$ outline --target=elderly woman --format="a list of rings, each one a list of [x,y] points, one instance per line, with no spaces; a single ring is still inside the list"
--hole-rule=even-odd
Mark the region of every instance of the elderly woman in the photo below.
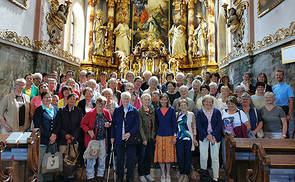
[[[152,73],[150,71],[146,70],[143,74],[142,76],[144,77],[146,81],[143,83],[142,82],[141,89],[144,91],[149,88],[150,84],[149,83],[150,78],[152,77]]]
[[[35,73],[31,76],[33,77],[33,82],[36,87],[39,88],[39,86],[42,81],[43,76],[42,75],[41,73]],[[44,80],[43,82],[45,82]]]
[[[134,88],[135,86],[134,91],[135,97],[136,95],[139,99],[143,93],[143,90],[141,88],[142,82],[142,78],[138,76],[136,78],[135,76],[134,83]]]
[[[62,89],[61,91],[62,95],[63,98],[59,100],[58,104],[58,108],[60,108],[66,106],[68,103],[67,97],[70,93],[74,93],[72,91],[72,87],[65,85]]]
[[[81,143],[81,131],[80,124],[83,116],[81,108],[75,106],[75,105],[78,100],[78,96],[74,93],[72,93],[67,96],[68,103],[66,106],[59,109],[59,131],[58,135],[59,151],[63,153],[66,149],[67,148],[67,144],[74,144],[72,145],[75,149],[76,150],[70,149],[70,156],[74,158],[78,155],[78,143]],[[68,175],[68,179],[73,179],[74,175],[73,174],[69,176]]]
[[[106,151],[107,151],[106,146],[108,146],[107,141],[106,131],[110,126],[111,120],[111,116],[109,112],[105,107],[107,100],[105,97],[101,96],[97,98],[96,103],[96,107],[87,113],[82,120],[81,125],[82,128],[85,133],[85,137],[84,140],[86,149],[88,145],[91,140],[97,140],[100,144],[99,154],[98,157],[98,161],[95,160],[97,159],[87,159],[86,172],[87,179],[92,181],[96,181],[95,176],[95,172],[94,167],[96,163],[97,162],[98,162],[97,167],[97,172],[96,174],[100,182],[101,180],[102,182],[103,178],[105,169],[105,165]],[[121,127],[121,131],[122,133],[122,129]]]
[[[100,96],[101,96],[100,91],[99,93],[99,88],[95,80],[93,79],[89,79],[91,80],[87,81],[86,87],[90,87],[93,91],[92,95],[92,99],[95,100]],[[80,99],[80,100],[84,99],[84,98],[83,94]]]
[[[59,125],[57,114],[58,116],[58,108],[54,106],[51,105],[52,99],[52,94],[48,91],[46,91],[41,93],[42,105],[37,108],[34,114],[33,120],[35,128],[40,128],[41,132],[40,150],[39,161],[42,161],[43,157],[43,156],[47,150],[50,150],[51,146],[56,145],[58,132],[59,132],[59,128],[58,123]],[[48,180],[52,180],[53,175],[51,174],[46,174],[44,175],[39,175],[38,181]],[[39,162],[39,169],[41,169],[40,165],[41,166],[42,162]],[[57,151],[53,151],[51,152],[55,152]]]
[[[247,116],[251,126],[251,131],[252,131],[255,136],[259,130],[262,129],[263,125],[263,119],[260,113],[257,108],[255,108],[251,107],[251,96],[247,93],[245,92],[241,97],[241,103],[242,107],[240,107],[241,110],[245,112]],[[261,137],[260,135],[259,137]]]
[[[114,100],[118,105],[121,98],[121,93],[118,89],[117,91],[117,80],[114,78],[112,78],[108,80],[108,86],[112,91],[113,92],[112,99],[113,100]]]
[[[182,72],[178,72],[176,75],[176,83],[177,81],[175,90],[178,91],[179,91],[180,87],[185,84],[184,83],[185,76]]]
[[[167,81],[166,84],[167,91],[166,94],[168,95],[170,103],[173,103],[175,99],[179,98],[180,97],[180,93],[179,92],[175,90],[176,86],[176,83],[172,81]]]
[[[255,107],[259,110],[261,110],[262,107],[265,106],[265,95],[264,97],[265,89],[265,83],[261,82],[257,82],[256,85],[256,90],[255,95],[253,95],[251,96],[251,100],[254,106]]]
[[[130,92],[123,92],[121,95],[122,105],[116,108],[114,112],[112,120],[111,133],[111,142],[115,144],[115,148],[117,152],[117,173],[119,182],[123,182],[124,172],[125,158],[125,154],[127,157],[126,161],[127,173],[127,182],[133,182],[133,175],[134,163],[136,151],[136,145],[126,145],[126,141],[127,142],[131,135],[135,135],[139,127],[139,116],[136,108],[130,104],[131,96]]]
[[[218,90],[218,86],[215,82],[211,82],[209,85],[210,89],[210,95],[216,98],[220,97],[219,96]]]
[[[242,105],[241,104],[241,95],[245,92],[245,88],[243,86],[239,85],[235,87],[235,93],[237,96],[238,106]]]
[[[107,98],[107,102],[105,106],[106,109],[110,112],[111,116],[112,116],[115,109],[118,105],[116,101],[112,99],[113,93],[111,89],[110,88],[104,89],[101,94],[103,94],[101,95]]]
[[[26,83],[25,79],[20,78],[22,79],[17,79],[15,82],[15,88],[14,92],[11,93],[6,95],[2,98],[2,101],[0,107],[0,119],[2,127],[1,132],[2,134],[6,134],[12,132],[22,132],[26,131],[29,127],[30,123],[30,117],[29,113],[30,107],[30,100],[29,96],[22,93],[26,85]]]
[[[274,93],[270,92],[266,92],[265,95],[266,104],[261,110],[262,117],[264,118],[263,129],[265,136],[265,138],[273,138],[277,139],[279,138],[283,139],[286,138],[287,128],[287,122],[286,115],[282,108],[275,105],[274,101],[275,97]]]
[[[130,93],[131,97],[130,101],[130,105],[131,105],[137,108],[138,109],[142,107],[142,105],[140,99],[136,96],[134,94],[134,85],[133,83],[129,83],[129,82],[123,85],[125,85],[125,90]],[[121,107],[122,103],[122,95],[121,97],[120,104],[119,104]]]
[[[230,88],[230,93],[232,94],[234,90],[234,86],[230,83],[229,84],[230,79],[229,81],[229,76],[228,75],[224,75],[223,77],[222,75],[221,82],[218,87],[218,92],[220,92],[221,87],[224,86],[228,86],[229,90]]]
[[[230,96],[226,99],[226,103],[228,108],[229,109],[222,112],[222,119],[225,133],[229,133],[238,138],[248,138],[247,132],[250,128],[251,130],[251,125],[247,116],[244,111],[239,110],[237,107],[238,102],[236,97],[232,96]]]
[[[22,94],[23,93],[29,96],[30,98],[31,101],[32,99],[32,98],[38,95],[39,95],[39,91],[37,87],[34,85],[33,84],[33,77],[31,73],[30,73],[28,74],[24,77],[24,78],[26,82],[25,88],[22,90]]]
[[[83,90],[82,94],[83,92],[84,99],[80,100],[78,104],[78,107],[82,109],[83,116],[85,116],[87,112],[88,113],[91,110],[96,107],[95,100],[92,98],[93,92],[92,88],[88,87],[87,87]]]
[[[165,94],[161,94],[160,99],[160,106],[156,111],[156,121],[159,125],[156,138],[156,142],[154,162],[156,163],[158,162],[160,163],[161,173],[162,174],[161,178],[161,182],[171,182],[170,170],[171,164],[171,163],[176,162],[176,150],[175,143],[176,145],[177,128],[176,117],[175,108],[171,107],[168,95],[164,93]],[[184,87],[187,89],[186,85]],[[166,172],[165,169],[165,165],[166,167]]]
[[[187,73],[186,78],[187,83],[185,84],[188,88],[190,91],[192,89],[193,85],[192,83],[194,79],[194,75],[191,73]]]
[[[41,95],[37,95],[39,96],[36,96],[31,100],[30,105],[30,117],[33,118],[36,108],[42,105],[42,102]],[[42,83],[39,84],[39,90],[40,94],[45,91],[48,91],[48,87],[47,83],[42,82]]]
[[[66,86],[70,86],[72,88],[72,92],[77,94],[80,99],[80,95],[79,91],[76,90],[76,84],[75,86],[76,83],[73,78],[69,78],[65,83],[66,84],[62,87]],[[62,92],[60,92],[58,96],[59,96],[59,99],[62,99],[64,96],[63,97]]]
[[[192,88],[193,89],[189,90],[188,95],[188,97],[194,101],[196,104],[198,99],[199,98],[201,97],[200,86],[201,88],[201,81],[199,80],[194,80],[192,83]]]
[[[157,87],[159,83],[158,78],[156,76],[152,76],[149,80],[148,85],[149,83],[149,85],[148,89],[144,90],[143,94],[144,93],[148,93],[151,94],[152,92],[157,91],[160,93],[161,93],[160,89],[157,88]]]
[[[197,111],[197,128],[199,132],[199,141],[200,157],[201,169],[203,170],[207,170],[208,150],[210,144],[210,153],[212,162],[213,170],[213,179],[218,182],[219,174],[219,150],[221,141],[222,127],[222,123],[221,112],[217,109],[213,107],[214,105],[214,97],[213,97],[209,95],[205,95],[202,101],[203,108]]]
[[[221,92],[220,96],[222,97],[218,99],[218,107],[216,104],[218,110],[222,111],[226,109],[227,109],[226,99],[229,97],[230,93],[230,91],[229,87],[225,86],[222,86],[220,90]]]
[[[152,91],[151,98],[151,104],[155,110],[156,109],[159,107],[160,101],[159,103],[160,97],[161,94],[159,92],[155,91],[153,93]]]
[[[176,147],[177,155],[177,160],[179,167],[180,172],[180,176],[178,181],[187,182],[189,181],[189,175],[191,170],[192,160],[191,155],[193,154],[190,152],[195,150],[195,146],[198,146],[198,143],[196,139],[197,132],[196,131],[196,120],[195,115],[194,113],[187,110],[189,106],[187,101],[185,100],[181,100],[178,102],[178,106],[180,109],[180,111],[176,113],[177,117],[176,121],[177,121],[178,126]]]
[[[157,130],[157,125],[155,121],[155,110],[154,108],[150,106],[150,102],[151,98],[150,94],[144,94],[141,96],[142,106],[138,111],[139,119],[140,123],[139,126],[139,130],[142,137],[143,142],[142,143],[139,147],[138,171],[139,180],[143,182],[144,181],[148,180],[149,181],[154,181],[150,174],[150,169],[152,160],[152,156],[154,152],[154,142]]]
[[[128,83],[133,83],[134,81],[135,75],[132,71],[128,71],[126,74],[126,79],[128,82],[126,83],[130,82]],[[125,83],[122,83],[124,84],[120,87],[120,91],[122,92],[126,91],[125,88],[126,90]]]

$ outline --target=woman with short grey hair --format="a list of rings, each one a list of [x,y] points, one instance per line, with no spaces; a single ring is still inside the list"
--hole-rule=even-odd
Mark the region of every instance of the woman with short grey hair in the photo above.
[[[187,83],[185,85],[189,88],[187,89],[191,90],[193,85],[192,84],[192,83],[194,79],[194,75],[191,73],[187,73],[186,78]]]
[[[115,109],[118,105],[116,101],[112,99],[113,93],[112,89],[108,88],[107,88],[103,90],[101,94],[103,95],[101,96],[104,96],[107,100],[105,107],[110,113],[111,115],[112,116]]]
[[[136,96],[134,94],[134,84],[129,82],[125,84],[125,92],[129,92],[130,94],[130,105],[131,105],[137,108],[138,109],[142,107],[142,105],[140,99]],[[120,105],[119,103],[120,107],[122,104],[122,99],[123,95],[122,97],[123,92],[121,95]]]
[[[284,139],[286,138],[287,128],[287,122],[286,115],[282,108],[278,106],[276,106],[274,102],[275,98],[275,96],[273,92],[266,92],[265,95],[266,104],[265,105],[261,110],[262,117],[264,118],[263,129],[265,136],[265,138]]]
[[[152,92],[157,91],[161,94],[161,92],[157,87],[159,83],[158,78],[156,76],[152,76],[149,80],[149,88],[143,91],[145,92],[142,93],[147,93],[151,94]]]
[[[26,85],[26,80],[22,78],[15,80],[15,88],[14,92],[11,93],[4,96],[1,103],[0,108],[0,119],[2,127],[1,132],[1,134],[7,134],[13,132],[22,132],[26,131],[29,127],[30,123],[30,117],[29,113],[30,109],[30,97],[27,95],[22,93]]]

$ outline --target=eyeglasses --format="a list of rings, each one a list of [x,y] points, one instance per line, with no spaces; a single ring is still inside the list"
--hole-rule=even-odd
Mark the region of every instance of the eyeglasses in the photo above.
[[[44,99],[51,99],[53,97],[49,96],[51,97],[44,97]]]
[[[107,103],[97,103],[98,106],[103,106]]]
[[[122,98],[122,100],[129,100],[129,98]]]

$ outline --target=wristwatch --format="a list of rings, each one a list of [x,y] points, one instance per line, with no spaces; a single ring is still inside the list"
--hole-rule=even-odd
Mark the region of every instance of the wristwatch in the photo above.
[[[283,134],[282,136],[286,137],[287,136]]]

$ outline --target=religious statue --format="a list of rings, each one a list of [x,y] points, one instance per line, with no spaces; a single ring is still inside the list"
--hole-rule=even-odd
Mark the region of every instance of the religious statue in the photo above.
[[[243,17],[244,11],[249,4],[249,3],[245,1],[238,4],[238,5],[236,9],[235,8],[231,8],[227,11],[229,11],[229,16],[227,16],[227,12],[226,9],[225,9],[227,21],[227,27],[230,28],[230,32],[232,33],[233,37],[234,44],[233,46],[238,48],[241,47],[244,36],[245,21]],[[225,7],[227,6],[223,5],[224,8],[227,8]]]
[[[118,20],[119,22],[119,23],[115,29],[114,28],[114,33],[116,36],[115,46],[115,50],[119,50],[124,52],[126,56],[129,56],[130,54],[130,45],[132,30],[131,31],[128,25],[128,19],[121,15]]]
[[[94,30],[95,36],[95,45],[94,54],[103,55],[104,42],[105,36],[105,30],[108,28],[105,26],[103,26],[102,17],[103,19],[103,13],[100,9],[97,14],[97,17],[95,21],[95,32]]]
[[[194,31],[194,35],[193,33],[194,38],[193,49],[193,54],[199,56],[205,56],[206,54],[206,42],[208,33],[208,26],[206,21],[201,13],[197,13],[199,14],[196,16],[199,20],[199,24],[198,26]]]
[[[170,29],[168,33],[169,44],[169,50],[171,45],[172,50],[170,50],[170,53],[172,57],[176,56],[181,53],[186,55],[187,54],[186,45],[186,40],[185,33],[186,27],[185,27],[182,25],[173,24],[171,29]]]
[[[69,1],[65,1],[66,5],[62,4],[59,5],[59,4],[58,0],[48,0],[51,5],[51,12],[47,13],[46,17],[47,27],[47,33],[49,36],[49,42],[54,45],[58,45],[61,43],[60,38],[61,40],[62,33],[64,26],[66,23],[68,13],[71,2]]]

